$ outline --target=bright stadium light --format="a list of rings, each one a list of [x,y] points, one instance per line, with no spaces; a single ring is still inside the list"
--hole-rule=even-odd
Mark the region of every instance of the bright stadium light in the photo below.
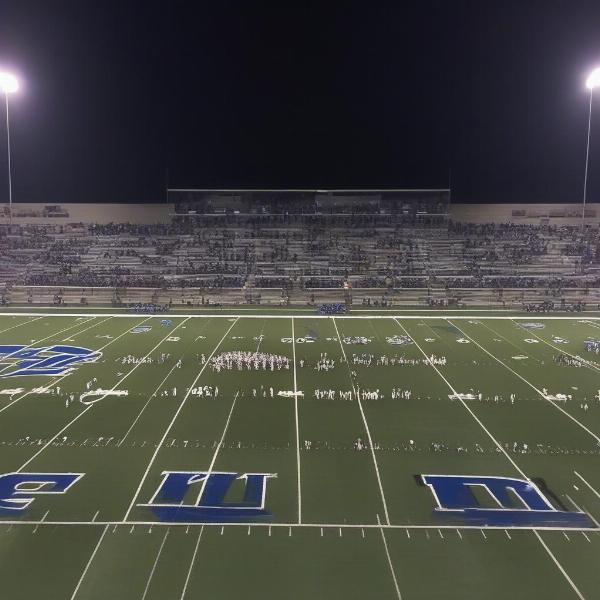
[[[0,72],[0,90],[5,94],[13,93],[19,90],[19,84],[17,78],[13,75],[9,73],[5,72]]]
[[[585,213],[587,190],[588,167],[590,143],[591,124],[593,92],[596,87],[600,86],[600,68],[595,68],[589,75],[586,80],[586,86],[590,92],[587,137],[586,154],[584,180],[583,198],[582,207],[582,232],[584,231],[585,225]]]
[[[17,92],[19,88],[19,84],[17,78],[13,75],[7,72],[0,72],[0,91],[5,95],[6,115],[7,147],[8,167],[9,208],[9,224],[12,224],[12,187],[11,164],[10,130],[9,121],[9,104],[8,100],[9,94]]]
[[[586,81],[586,87],[591,90],[592,90],[600,85],[600,68],[596,68],[591,72]]]

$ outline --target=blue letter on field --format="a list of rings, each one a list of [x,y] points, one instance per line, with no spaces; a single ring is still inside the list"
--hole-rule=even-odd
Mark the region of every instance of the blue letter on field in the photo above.
[[[161,521],[176,522],[198,522],[203,523],[216,522],[220,523],[247,522],[270,516],[265,509],[266,480],[277,476],[273,474],[263,473],[252,473],[240,474],[233,472],[186,472],[164,471],[162,483],[149,503],[140,505],[149,507]],[[244,496],[240,502],[225,501],[226,496],[235,480],[245,480]],[[195,502],[185,504],[185,498],[191,486],[200,483],[201,487]]]
[[[556,509],[533,482],[522,479],[488,476],[430,475],[421,475],[422,480],[431,490],[438,504],[435,510],[438,514],[456,518],[473,525],[509,527],[548,527],[571,528],[592,528],[596,527],[587,514],[580,512],[572,512]],[[481,507],[472,490],[473,485],[485,489],[498,506],[493,508]],[[519,498],[521,506],[515,507],[515,497]]]
[[[80,473],[9,473],[0,475],[0,515],[14,514],[15,511],[24,511],[33,501],[35,495],[50,494],[63,494],[78,480],[84,475]]]

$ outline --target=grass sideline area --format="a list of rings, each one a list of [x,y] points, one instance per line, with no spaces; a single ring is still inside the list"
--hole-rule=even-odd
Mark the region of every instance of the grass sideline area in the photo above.
[[[228,307],[220,314],[129,315],[111,309],[19,311],[11,307],[0,313],[1,345],[26,348],[5,350],[0,366],[0,473],[82,473],[64,494],[39,493],[24,511],[0,515],[0,572],[6,597],[13,599],[229,599],[233,598],[454,600],[522,598],[599,599],[600,513],[600,356],[584,351],[585,340],[600,339],[600,320],[586,313],[541,315],[494,311],[414,311],[329,317],[274,311],[247,313]],[[425,474],[491,476],[542,480],[556,508],[589,514],[590,528],[492,526],[439,517],[433,492],[418,479]],[[161,522],[149,505],[169,471],[270,475],[264,487],[264,505],[270,515],[251,521]],[[56,345],[81,347],[97,353],[91,362],[74,362],[66,374],[31,374],[36,365],[15,376],[17,352]],[[290,369],[214,370],[210,359],[237,351],[287,357]],[[241,503],[249,478],[235,480],[225,495],[225,501]],[[186,507],[206,490],[200,479],[185,492]],[[581,366],[554,363],[558,354],[579,362]],[[354,361],[354,355],[374,355],[370,366]],[[212,389],[212,397],[193,393],[200,385]],[[334,390],[334,398],[315,396],[315,390]],[[315,369],[322,360],[334,361],[333,369]],[[483,506],[490,499],[476,493]]]

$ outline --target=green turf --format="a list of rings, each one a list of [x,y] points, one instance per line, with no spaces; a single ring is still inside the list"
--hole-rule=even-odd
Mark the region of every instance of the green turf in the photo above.
[[[113,315],[0,315],[1,344],[73,344],[103,351],[99,362],[80,365],[58,382],[60,394],[27,393],[58,378],[39,376],[2,377],[0,389],[25,388],[19,395],[0,394],[0,471],[86,473],[65,495],[38,496],[20,518],[0,517],[0,571],[4,597],[14,599],[224,599],[411,599],[600,598],[600,535],[594,531],[543,531],[468,528],[458,521],[438,521],[433,497],[428,488],[417,484],[415,475],[427,473],[541,478],[569,511],[577,506],[600,520],[600,401],[600,357],[583,352],[583,340],[600,336],[600,322],[584,315],[554,320],[531,314],[527,320],[545,323],[543,330],[525,331],[511,313],[440,313],[370,318],[318,318],[308,313],[287,317],[279,310],[275,316],[171,315],[172,328],[161,327],[159,317]],[[266,505],[273,516],[267,521],[250,524],[160,524],[146,506],[167,470],[209,470],[274,474],[267,484]],[[296,369],[271,372],[202,370],[197,355],[255,349],[296,358]],[[341,362],[344,351],[350,362],[353,354],[400,355],[419,361],[418,365],[365,367]],[[94,377],[93,388],[128,390],[128,397],[108,396],[94,404],[65,406],[65,394],[80,394]],[[352,390],[352,370],[358,390],[379,389],[383,397],[377,400],[338,400],[337,390]],[[553,365],[552,356],[561,352],[583,355],[590,363],[582,368]],[[219,398],[198,398],[185,392],[193,384],[219,386]],[[305,392],[303,398],[262,397],[261,387]],[[313,366],[323,352],[337,362],[332,371],[318,373]],[[119,358],[130,354],[155,358],[153,364],[121,364]],[[554,404],[541,396],[543,387],[551,394],[572,394],[570,402]],[[405,347],[390,346],[385,337],[406,334],[415,342]],[[423,353],[447,357],[447,364],[434,369],[423,360]],[[338,337],[363,336],[371,340],[364,346],[341,344]],[[313,389],[336,389],[336,400],[315,399]],[[452,393],[482,393],[483,401],[451,399]],[[411,389],[411,399],[391,399],[391,388]],[[285,343],[293,337],[317,336],[315,343]],[[142,322],[153,327],[147,333],[133,334],[131,329]],[[162,365],[155,361],[163,351],[172,357]],[[176,386],[176,397],[160,395]],[[555,343],[555,335],[568,340],[568,344]],[[355,449],[359,437],[366,447]]]

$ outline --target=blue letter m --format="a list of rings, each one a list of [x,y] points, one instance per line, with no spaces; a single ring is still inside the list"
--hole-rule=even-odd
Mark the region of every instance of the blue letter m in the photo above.
[[[435,509],[436,514],[457,518],[470,524],[484,526],[541,528],[545,527],[568,528],[592,528],[596,527],[587,514],[556,509],[533,482],[522,479],[491,476],[421,475],[422,480],[431,490],[438,505]],[[473,491],[473,487],[485,490],[496,506],[490,508],[481,506]]]

